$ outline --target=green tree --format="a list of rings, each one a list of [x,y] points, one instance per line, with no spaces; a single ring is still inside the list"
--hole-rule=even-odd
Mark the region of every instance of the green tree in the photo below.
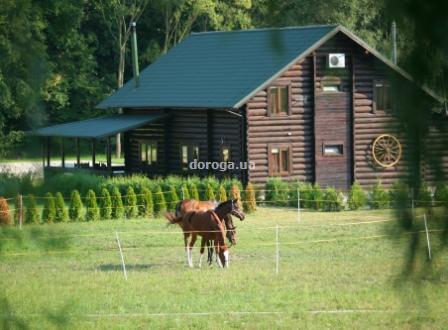
[[[190,193],[186,184],[183,184],[181,187],[181,194],[182,192],[181,196],[183,200],[191,199],[190,198]]]
[[[154,212],[153,196],[151,192],[148,188],[144,187],[141,191],[139,195],[139,215],[146,218],[149,218],[153,216]]]
[[[125,204],[125,210],[126,218],[130,219],[138,216],[137,196],[136,195],[132,186],[128,186],[127,191],[126,189]]]
[[[86,221],[95,221],[99,220],[100,215],[98,206],[97,204],[96,195],[94,191],[90,189],[87,193],[86,200]]]
[[[190,189],[191,191],[190,198],[195,200],[199,200],[199,193],[197,187],[195,183],[190,183]]]
[[[42,221],[45,223],[51,223],[55,221],[56,214],[55,199],[52,194],[50,192],[45,195],[44,206],[42,216]]]
[[[366,195],[361,186],[358,182],[354,182],[352,186],[349,194],[348,203],[350,209],[352,210],[356,210],[362,207],[366,204],[367,199]]]
[[[36,224],[40,222],[40,217],[37,206],[36,200],[34,196],[34,195],[29,194],[26,200],[25,207],[25,223],[32,224]]]
[[[211,200],[215,200],[215,196],[212,186],[208,184],[206,188],[205,195],[205,200],[209,201]]]
[[[155,187],[154,198],[154,211],[156,215],[160,215],[167,210],[167,206],[166,203],[165,198],[160,185],[157,185],[156,189]]]
[[[78,190],[73,190],[71,194],[71,198],[69,210],[69,217],[71,221],[81,221],[83,213],[83,206],[80,194]]]
[[[228,200],[226,191],[223,185],[221,184],[219,188],[219,194],[218,201],[220,202],[224,202]]]
[[[12,224],[10,212],[8,204],[6,199],[2,197],[0,197],[0,225],[8,225]]]
[[[102,220],[107,220],[111,219],[112,213],[112,202],[110,194],[107,188],[102,188],[101,192],[100,201],[100,215]]]
[[[119,219],[123,218],[124,212],[122,197],[118,187],[114,186],[112,190],[111,198],[112,204],[112,219]]]
[[[246,187],[243,204],[244,210],[247,213],[251,213],[255,211],[256,209],[256,196],[254,186],[249,182]]]
[[[174,211],[176,206],[179,201],[179,198],[177,194],[175,186],[171,185],[169,188],[168,198],[167,198],[169,202],[168,203],[168,208],[170,211]]]
[[[60,192],[57,192],[56,195],[55,206],[56,210],[55,221],[58,222],[67,222],[69,217],[68,216],[67,208],[66,208],[63,196],[62,195]]]
[[[389,197],[382,184],[380,180],[378,180],[374,186],[370,194],[370,197],[368,201],[369,206],[373,209],[378,209],[385,208],[389,206]]]

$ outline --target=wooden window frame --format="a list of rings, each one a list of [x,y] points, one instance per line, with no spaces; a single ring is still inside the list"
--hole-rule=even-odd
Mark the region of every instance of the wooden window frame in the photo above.
[[[157,165],[159,157],[159,151],[157,141],[148,140],[144,140],[138,139],[140,140],[132,140],[138,143],[139,149],[139,155],[140,163],[146,166],[153,166]],[[142,147],[145,146],[150,146],[151,148],[150,152],[148,154],[148,150],[145,151],[146,156],[146,160],[142,160]],[[152,147],[155,147],[156,151],[156,160],[152,161]],[[149,154],[150,162],[148,162],[148,161],[148,156]]]
[[[291,94],[291,84],[273,84],[275,85],[271,85],[266,89],[267,97],[267,115],[270,116],[274,117],[279,116],[290,116],[291,114],[291,103],[292,99]],[[288,102],[288,107],[286,112],[283,112],[273,113],[269,107],[271,98],[272,97],[270,91],[270,90],[274,88],[285,88],[287,89],[288,97],[287,96]]]
[[[345,155],[345,145],[344,141],[337,141],[327,140],[322,142],[322,156],[325,157],[344,157]],[[332,145],[342,146],[342,153],[340,154],[326,154],[325,152],[325,148],[328,146],[334,146]]]
[[[372,85],[372,107],[373,113],[380,112],[392,111],[392,100],[391,98],[392,96],[390,83],[387,80],[383,79],[374,79]],[[376,85],[379,84],[384,84],[382,85],[388,86],[389,93],[388,98],[389,96],[389,108],[387,109],[378,109],[377,106],[377,98]]]
[[[320,80],[320,84],[321,92],[327,94],[337,93],[341,93],[343,92],[342,87],[342,80],[340,77],[336,76],[322,76]],[[324,90],[325,85],[328,84],[332,84],[330,83],[334,83],[334,85],[338,87],[338,90]]]
[[[224,144],[220,146],[220,161],[223,162],[231,162],[232,160],[232,155],[231,146],[228,144]],[[228,149],[229,153],[229,156],[227,161],[225,161],[223,155],[223,151],[224,149]]]
[[[268,171],[270,176],[288,176],[292,174],[292,144],[270,144],[268,147]],[[280,172],[274,172],[273,169],[273,163],[274,161],[272,155],[272,149],[273,149],[278,147],[279,151],[280,156],[283,149],[288,151],[288,171],[282,171],[281,168],[281,164],[282,162],[279,155],[279,171]]]
[[[193,153],[194,149],[197,148],[198,152],[197,159],[198,162],[200,159],[200,147],[198,143],[180,143],[179,151],[180,153],[180,163],[183,170],[189,170],[188,166],[193,160],[194,162]],[[187,163],[183,163],[183,147],[187,146]]]

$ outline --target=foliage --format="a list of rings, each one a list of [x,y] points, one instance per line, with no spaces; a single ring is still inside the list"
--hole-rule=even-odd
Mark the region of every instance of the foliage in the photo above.
[[[85,195],[91,189],[95,191],[102,185],[105,179],[103,177],[86,173],[80,172],[78,173],[67,173],[59,174],[51,176],[45,180],[44,184],[40,187],[39,191],[42,193],[47,192],[53,192],[51,193],[61,192],[63,196],[69,196],[73,190],[78,190],[81,195]]]
[[[256,196],[254,186],[249,182],[246,187],[243,204],[244,212],[248,213],[252,213],[257,210],[256,209]]]
[[[197,186],[199,191],[199,195],[201,200],[215,200],[215,194],[214,192],[218,191],[220,184],[220,183],[216,178],[212,177],[207,177],[198,181]]]
[[[382,185],[380,180],[378,180],[374,186],[370,194],[368,201],[368,205],[373,209],[378,209],[387,208],[389,205],[389,197],[387,193]]]
[[[328,187],[325,191],[324,193],[323,210],[329,212],[341,211],[345,209],[344,201],[344,197],[342,193],[338,192],[332,187]]]
[[[209,183],[206,188],[204,200],[208,201],[217,199],[215,197],[214,191],[211,185]]]
[[[185,200],[190,199],[190,193],[186,184],[182,184],[181,189],[181,196],[182,200]]]
[[[219,188],[218,195],[218,202],[224,202],[228,200],[226,191],[223,185],[221,184]]]
[[[116,186],[124,197],[129,186],[133,187],[134,191],[140,191],[144,188],[152,189],[158,180],[150,180],[147,176],[140,174],[133,174],[126,176],[118,176],[107,178],[102,184],[102,188],[106,188],[111,192]]]
[[[141,216],[145,218],[149,218],[153,216],[154,212],[153,196],[151,191],[147,188],[143,188],[138,197],[139,203],[139,216]]]
[[[42,214],[42,222],[47,223],[51,223],[55,221],[56,213],[55,200],[52,193],[47,193],[45,196],[44,202],[44,206]]]
[[[83,205],[79,191],[75,189],[75,190],[72,191],[71,196],[69,211],[69,217],[71,221],[81,221],[83,214]]]
[[[42,184],[42,180],[36,177],[33,173],[15,174],[5,171],[0,172],[0,196],[5,196],[6,198],[14,196],[18,194],[28,194],[33,192],[36,188]]]
[[[24,207],[23,204],[21,206],[21,198],[19,194],[15,196],[14,203],[14,212],[13,223],[15,224],[19,224],[20,219],[20,215],[22,212],[22,217],[24,213],[23,211]],[[23,199],[22,202],[23,203]],[[23,222],[23,219],[22,220]]]
[[[195,183],[190,183],[190,198],[195,200],[199,200],[199,191],[198,193],[197,187]]]
[[[310,205],[312,209],[318,210],[322,209],[323,205],[324,194],[319,184],[318,185],[317,183],[312,186],[311,195],[311,200]]]
[[[66,208],[63,196],[60,192],[57,192],[55,198],[55,208],[56,212],[55,219],[56,222],[67,222],[69,217],[68,216],[67,208]]]
[[[98,221],[100,217],[100,214],[95,193],[92,189],[87,192],[85,205],[86,207],[86,221]]]
[[[416,206],[426,207],[430,207],[432,204],[432,196],[428,186],[425,182],[422,182],[419,188],[417,196]]]
[[[167,204],[168,208],[170,211],[174,211],[176,206],[179,201],[179,198],[177,194],[176,189],[174,185],[172,185],[169,187],[169,191],[167,194]]]
[[[111,215],[112,219],[122,219],[124,215],[124,210],[122,198],[120,191],[118,187],[114,187],[113,186],[111,195],[112,209],[112,213]]]
[[[39,212],[37,207],[37,203],[35,197],[31,194],[27,196],[25,206],[25,223],[32,224],[36,224],[40,222],[40,217]]]
[[[124,204],[126,218],[130,219],[138,216],[137,196],[136,195],[132,186],[129,186],[126,191],[126,194],[124,198],[125,203]]]
[[[284,206],[288,205],[289,190],[288,183],[276,177],[272,177],[267,179],[266,186],[266,201],[269,202],[267,206]]]
[[[231,191],[231,199],[236,200],[237,200],[237,207],[241,210],[243,209],[241,195],[240,187],[237,185],[233,185]]]
[[[367,197],[361,186],[358,182],[354,182],[350,190],[348,201],[348,205],[351,210],[356,210],[365,206],[367,201]]]
[[[154,211],[156,215],[160,215],[167,210],[167,207],[165,198],[160,185],[159,185],[157,186],[156,187],[153,195],[154,197]]]
[[[112,213],[112,202],[110,194],[108,189],[106,188],[102,188],[100,197],[99,201],[100,209],[100,218],[103,220],[107,220],[111,219]]]
[[[448,206],[448,184],[444,183],[439,183],[436,188],[434,196],[434,201],[436,202],[436,206],[440,206],[441,204],[447,206]]]
[[[12,222],[9,207],[6,199],[2,197],[0,197],[0,225],[8,225],[12,224]]]
[[[396,180],[393,184],[390,190],[389,191],[389,198],[392,205],[396,208],[402,208],[400,209],[409,208],[411,205],[410,192],[409,187],[406,183],[400,180]]]

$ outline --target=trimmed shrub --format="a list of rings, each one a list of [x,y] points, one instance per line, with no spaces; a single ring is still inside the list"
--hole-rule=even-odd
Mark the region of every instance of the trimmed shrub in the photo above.
[[[41,189],[42,191],[46,191],[54,193],[61,192],[64,196],[68,196],[73,190],[78,190],[82,195],[86,194],[89,189],[97,189],[104,183],[105,179],[104,177],[86,173],[79,172],[77,173],[67,173],[59,174],[52,176],[45,180],[43,187]]]
[[[154,194],[154,211],[156,215],[160,215],[167,210],[167,207],[164,195],[160,186],[161,185],[158,185],[155,190]]]
[[[124,210],[122,198],[120,191],[117,187],[113,187],[115,188],[112,188],[111,198],[112,206],[112,211],[111,215],[112,219],[122,219],[124,215]]]
[[[231,191],[231,197],[234,201],[236,199],[238,200],[237,203],[238,208],[241,210],[243,209],[242,204],[241,198],[241,194],[240,189],[238,185],[233,185]]]
[[[440,206],[443,205],[448,206],[448,185],[443,183],[439,183],[436,188],[435,194],[434,195],[434,199],[436,203],[436,206]]]
[[[11,225],[12,223],[9,207],[6,199],[2,197],[0,197],[0,225]]]
[[[185,200],[190,199],[190,193],[186,184],[183,184],[181,188],[181,196],[182,200]]]
[[[17,194],[14,200],[14,212],[13,223],[18,224],[19,224],[20,214],[21,212],[22,211],[22,215],[24,213],[22,208],[22,210],[21,209],[20,200],[20,195],[18,194]],[[22,220],[24,221],[23,218]],[[22,207],[23,208],[23,204]]]
[[[252,184],[252,183],[249,182],[246,187],[243,204],[244,212],[249,213],[253,213],[256,209],[256,195],[255,190]]]
[[[68,213],[65,204],[64,199],[61,193],[59,192],[57,193],[56,194],[56,199],[55,204],[56,210],[55,221],[58,222],[67,222],[68,220]]]
[[[107,188],[111,193],[116,186],[119,190],[122,196],[125,196],[127,190],[129,186],[133,187],[134,191],[140,191],[144,187],[150,189],[154,186],[154,182],[159,180],[153,180],[149,179],[146,175],[140,174],[133,174],[129,176],[117,176],[108,178],[105,180],[100,188]]]
[[[137,217],[138,213],[137,201],[137,197],[132,186],[128,186],[127,191],[126,189],[125,204],[125,214],[128,219]]]
[[[344,198],[343,194],[339,192],[339,194],[333,187],[329,187],[325,190],[324,194],[324,198],[323,207],[324,211],[331,212],[340,211],[344,209]]]
[[[288,204],[289,190],[288,183],[276,177],[272,177],[267,179],[266,186],[266,201],[271,202],[267,204],[270,206],[287,206]]]
[[[139,203],[138,207],[139,211],[139,216],[146,217],[144,218],[149,218],[153,216],[154,211],[153,204],[153,196],[151,192],[148,188],[144,187],[140,193],[138,197]]]
[[[36,224],[40,222],[40,218],[37,206],[37,203],[35,198],[34,195],[30,194],[26,200],[25,213],[25,223],[32,224]]]
[[[203,200],[210,201],[210,200],[214,200],[216,199],[215,196],[214,191],[211,185],[209,183],[206,188],[205,197],[205,199]]]
[[[226,191],[223,185],[220,185],[219,189],[218,200],[220,202],[224,202],[228,200]]]
[[[45,195],[44,208],[42,214],[42,222],[47,223],[51,223],[55,221],[56,214],[55,199],[53,196],[53,194],[49,192]]]
[[[312,184],[310,183],[299,183],[299,188],[301,208],[309,209],[313,209],[314,207],[314,189]],[[294,194],[296,195],[297,193],[297,189],[295,189]],[[295,200],[297,200],[297,196],[293,196]],[[297,207],[297,203],[295,202],[294,206]]]
[[[368,204],[372,209],[376,209],[387,208],[389,205],[389,197],[387,193],[383,187],[380,180],[374,185],[374,186],[371,192],[368,200]]]
[[[176,206],[179,201],[179,199],[175,186],[170,186],[169,189],[168,196],[167,200],[168,200],[167,206],[170,211],[174,211]]]
[[[112,215],[112,202],[111,197],[109,192],[107,188],[102,188],[99,202],[100,208],[100,216],[102,220],[107,220],[111,219]]]
[[[197,189],[197,187],[195,183],[190,183],[190,198],[195,200],[199,200],[199,193]]]
[[[86,197],[86,221],[98,221],[100,216],[99,209],[97,204],[96,195],[94,191],[93,190],[89,190]]]
[[[83,206],[80,194],[78,190],[73,190],[71,194],[71,200],[69,210],[69,217],[71,221],[81,221],[83,213]]]
[[[428,186],[425,182],[422,182],[419,188],[419,190],[417,196],[417,200],[416,205],[422,207],[430,207],[432,204],[432,196]]]
[[[356,210],[366,205],[367,197],[365,193],[362,188],[358,182],[354,182],[350,190],[348,201],[348,205],[351,210]]]
[[[323,205],[324,193],[321,188],[319,184],[318,185],[317,183],[312,186],[311,195],[311,199],[310,208],[312,208],[316,210],[318,210],[322,209]]]
[[[400,208],[411,207],[410,193],[408,185],[402,181],[399,180],[394,182],[394,183],[389,191],[389,198],[391,203],[393,207]]]

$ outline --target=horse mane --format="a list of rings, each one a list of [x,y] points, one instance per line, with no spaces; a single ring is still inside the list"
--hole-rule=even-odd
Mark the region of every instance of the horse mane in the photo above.
[[[231,199],[228,200],[223,202],[220,202],[215,208],[215,210],[227,203],[231,202],[233,200]]]

